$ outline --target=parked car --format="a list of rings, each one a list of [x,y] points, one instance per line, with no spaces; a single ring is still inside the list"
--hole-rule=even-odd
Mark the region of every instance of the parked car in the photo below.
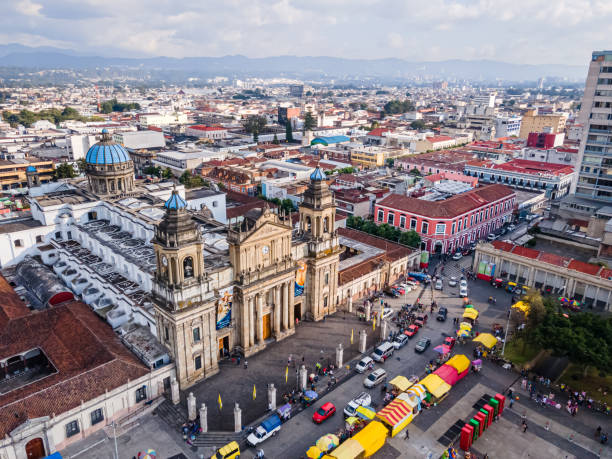
[[[403,347],[407,343],[409,339],[406,335],[402,334],[399,334],[392,343],[395,349],[399,349]]]
[[[315,411],[312,418],[315,423],[319,424],[335,414],[336,410],[335,406],[330,402],[326,402],[328,403],[323,404],[319,409]]]
[[[373,368],[375,363],[374,362],[372,358],[368,356],[365,356],[359,361],[355,367],[355,371],[359,373],[364,373],[364,372]]]
[[[281,428],[281,422],[280,418],[276,413],[263,421],[247,438],[247,443],[253,447],[269,438],[277,433]]]
[[[496,239],[498,237],[493,233],[489,233],[487,236],[487,240],[490,241],[492,241]]]
[[[508,231],[514,231],[516,229],[516,225],[512,224],[511,224],[509,225],[508,226]]]
[[[372,388],[386,380],[387,372],[383,369],[379,368],[374,371],[367,376],[364,381],[364,386],[367,388]]]
[[[448,311],[446,307],[440,307],[437,314],[436,319],[438,321],[445,321],[447,317]]]
[[[467,285],[467,280],[464,278],[463,277],[460,281],[460,287],[465,287],[467,290],[468,283]]]
[[[401,295],[405,294],[405,289],[401,286],[394,286],[393,289]]]
[[[370,355],[374,360],[378,362],[384,362],[392,355],[395,348],[390,342],[386,341],[374,349],[374,352]]]
[[[239,444],[235,441],[233,441],[216,450],[215,452],[211,457],[211,459],[232,459],[240,457],[240,451]]]
[[[393,309],[389,308],[384,308],[383,311],[382,315],[382,319],[386,319],[392,316],[393,312]]]
[[[421,328],[423,328],[424,327],[426,322],[427,322],[427,316],[422,314],[418,315],[417,315],[415,320],[415,324]]]
[[[413,324],[408,326],[404,333],[409,338],[411,338],[415,336],[419,329],[419,326]]]
[[[458,251],[459,252],[457,252],[453,255],[452,259],[456,261],[461,259],[463,257],[462,253]]]
[[[448,346],[452,349],[456,342],[456,338],[449,336],[447,336],[444,341],[443,344]]]
[[[362,393],[350,401],[349,401],[347,405],[343,411],[344,416],[347,417],[354,416],[358,407],[361,406],[370,406],[372,402],[371,397],[367,392],[362,392]]]
[[[443,288],[443,284],[442,279],[437,279],[434,288],[437,290],[442,290]]]
[[[463,298],[464,298],[468,296],[468,294],[467,287],[463,286],[460,287],[459,296]]]
[[[459,284],[458,283],[457,277],[451,276],[448,281],[448,285],[451,287],[455,287]]]
[[[415,351],[420,353],[425,351],[429,346],[431,344],[431,340],[429,338],[425,337],[424,338],[420,338],[416,345],[415,346]]]

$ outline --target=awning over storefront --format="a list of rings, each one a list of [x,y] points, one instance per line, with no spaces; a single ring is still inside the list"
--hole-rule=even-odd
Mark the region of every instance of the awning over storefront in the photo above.
[[[395,399],[384,408],[375,415],[380,419],[385,422],[392,427],[404,421],[407,416],[411,415],[412,411],[408,403],[402,400]]]

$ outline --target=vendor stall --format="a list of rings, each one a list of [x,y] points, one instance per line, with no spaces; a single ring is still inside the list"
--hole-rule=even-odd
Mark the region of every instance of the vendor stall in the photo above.
[[[334,450],[326,456],[324,456],[325,458],[342,459],[357,459],[365,456],[364,455],[365,451],[362,445],[358,441],[353,438],[349,438]]]
[[[400,399],[396,399],[376,414],[376,417],[381,420],[384,424],[388,426],[392,437],[393,437],[407,426],[413,420],[413,413],[411,407],[406,401]]]
[[[340,444],[340,440],[336,435],[332,434],[326,434],[318,439],[315,445],[318,449],[324,453],[328,452],[335,448]]]
[[[447,361],[446,364],[456,369],[459,374],[466,370],[470,368],[470,361],[465,355],[461,354],[457,354]]]
[[[520,301],[511,306],[513,307],[512,308],[522,312],[523,313],[527,316],[529,312],[529,304],[525,302],[521,301]]]
[[[451,388],[451,386],[438,376],[434,374],[430,374],[418,382],[426,387],[427,391],[438,401],[442,399],[447,395]]]
[[[493,348],[497,343],[498,339],[494,336],[488,333],[482,333],[472,340],[475,342],[482,344],[485,347],[489,349]]]
[[[364,457],[369,457],[376,453],[385,444],[388,434],[388,430],[380,421],[372,421],[352,438],[357,441],[364,448]]]
[[[366,420],[373,420],[376,414],[375,410],[371,407],[365,406],[358,406],[356,410],[355,415],[359,417]]]
[[[309,459],[320,459],[323,454],[323,453],[320,449],[315,446],[312,446],[307,450],[306,454]]]
[[[406,377],[399,375],[398,375],[389,382],[390,385],[394,387],[394,389],[398,392],[405,392],[413,383]]]
[[[472,320],[476,320],[479,314],[477,310],[474,308],[466,308],[463,314],[463,318],[466,319]]]
[[[455,368],[446,364],[436,370],[433,374],[438,376],[448,384],[453,387],[460,379],[459,374]]]

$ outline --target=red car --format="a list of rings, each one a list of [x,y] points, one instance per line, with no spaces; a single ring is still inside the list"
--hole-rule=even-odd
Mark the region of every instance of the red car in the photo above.
[[[410,338],[414,337],[418,331],[419,330],[419,326],[414,324],[409,326],[408,326],[406,330],[405,329],[404,334]]]
[[[335,406],[331,402],[327,402],[318,409],[313,415],[313,421],[318,424],[322,423],[324,421],[330,417],[335,414],[336,410]]]
[[[449,337],[446,337],[443,343],[443,344],[448,346],[452,349],[456,341],[457,340],[453,337]]]
[[[427,315],[418,315],[415,320],[415,324],[419,326],[420,328],[424,327],[424,326],[427,321]]]

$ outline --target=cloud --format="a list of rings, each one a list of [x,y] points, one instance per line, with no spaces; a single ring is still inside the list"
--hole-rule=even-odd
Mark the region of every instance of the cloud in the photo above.
[[[79,0],[15,0],[0,16],[0,42],[41,43],[60,43],[81,53],[126,56],[212,56],[239,54],[255,57],[282,55],[322,55],[355,58],[373,58],[392,57],[421,61],[445,59],[468,59],[485,58],[524,63],[565,63],[585,65],[593,49],[609,49],[609,25],[612,21],[612,1],[607,0],[418,0],[223,0]]]

